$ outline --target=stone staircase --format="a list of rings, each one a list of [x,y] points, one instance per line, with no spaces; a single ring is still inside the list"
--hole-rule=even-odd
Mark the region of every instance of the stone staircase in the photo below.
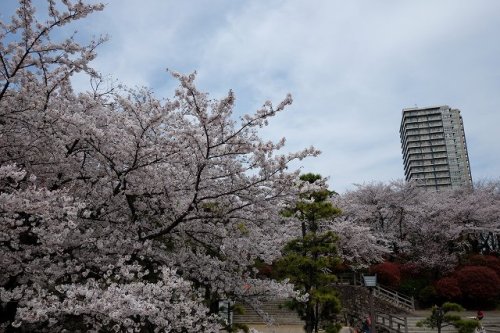
[[[285,306],[286,299],[273,299],[261,304],[259,313],[248,305],[240,304],[244,310],[244,314],[233,314],[233,323],[256,324],[263,324],[267,318],[270,324],[277,325],[298,325],[303,326],[304,322],[300,319],[295,311],[291,310]]]
[[[425,327],[417,327],[417,323],[430,315],[430,311],[415,311],[413,299],[400,294],[392,290],[377,285],[373,291],[377,327],[379,332],[400,333],[437,333],[437,329],[433,329]],[[289,333],[302,331],[304,323],[293,310],[288,309],[285,305],[286,299],[277,299],[262,303],[259,312],[247,305],[243,306],[245,314],[234,314],[233,323],[243,323],[256,328],[263,332]],[[369,300],[370,294],[368,290],[355,275],[340,277],[334,288],[336,288],[343,304],[343,313],[339,315],[347,322],[360,323],[369,311]],[[500,333],[500,311],[482,311],[486,314],[482,321],[486,333]],[[452,326],[442,327],[442,333],[457,333],[456,329]],[[456,313],[463,318],[471,318],[475,316],[475,312]]]
[[[373,288],[373,295],[379,302],[381,301],[389,305],[393,309],[391,313],[402,313],[410,312],[415,310],[415,303],[413,297],[409,297],[389,288],[377,284],[377,286]],[[336,286],[337,290],[343,286],[349,288],[357,288],[359,294],[360,292],[367,294],[367,292],[363,292],[363,289],[367,290],[362,281],[362,275],[352,273],[342,273],[337,275],[338,279]]]
[[[245,314],[234,314],[233,323],[243,323],[255,328],[262,332],[279,333],[284,333],[303,332],[302,328],[304,323],[295,312],[284,306],[286,299],[278,299],[263,303],[261,307],[264,318],[268,316],[271,324],[266,324],[262,316],[249,306],[244,306]],[[433,329],[426,327],[418,327],[416,324],[430,315],[430,311],[423,310],[419,310],[408,313],[402,313],[395,315],[391,315],[380,313],[377,316],[379,332],[431,333],[437,333],[437,329]],[[500,333],[500,311],[483,311],[485,314],[482,324],[487,333]],[[457,330],[452,326],[447,326],[442,328],[442,333],[457,333]],[[456,313],[463,318],[471,318],[475,316],[475,312],[467,312]],[[392,329],[386,329],[389,324],[389,319],[392,325]],[[380,323],[385,320],[385,329]]]
[[[374,288],[374,297],[378,298],[378,299],[389,303],[403,311],[415,311],[414,299],[398,292],[378,285],[378,286]]]
[[[369,313],[370,305],[370,293],[366,287],[349,285],[337,285],[335,287],[341,300],[344,311],[347,316],[351,316],[355,319],[363,319]],[[375,312],[382,314],[391,314],[405,317],[404,316],[413,311],[412,307],[407,306],[406,302],[402,301],[402,295],[394,293],[393,295],[387,296],[381,293],[376,293],[375,290],[373,295]]]
[[[247,324],[260,330],[264,327],[269,328],[261,332],[266,332],[272,328],[269,332],[278,332],[280,327],[282,329],[288,328],[282,332],[290,332],[294,331],[301,332],[304,322],[298,317],[297,313],[285,306],[287,299],[270,300],[261,304],[258,311],[248,305],[240,304],[244,310],[244,314],[233,314],[233,323]],[[360,321],[368,311],[369,297],[369,290],[361,284],[360,278],[352,274],[347,275],[340,275],[338,282],[331,286],[336,289],[342,301],[344,311],[340,316],[347,320]],[[400,328],[406,325],[404,315],[409,311],[414,310],[413,300],[391,290],[377,286],[373,291],[373,295],[376,300],[376,309],[379,313],[378,319],[381,324],[386,324],[390,327],[395,327],[396,331],[404,332]]]

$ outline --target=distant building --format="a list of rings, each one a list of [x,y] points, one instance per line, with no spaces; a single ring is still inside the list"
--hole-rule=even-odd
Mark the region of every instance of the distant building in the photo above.
[[[406,108],[402,110],[402,118],[400,132],[405,175],[406,181],[416,181],[422,186],[435,189],[466,186],[472,186],[472,180],[462,117],[458,109],[452,109],[447,105],[422,108]]]

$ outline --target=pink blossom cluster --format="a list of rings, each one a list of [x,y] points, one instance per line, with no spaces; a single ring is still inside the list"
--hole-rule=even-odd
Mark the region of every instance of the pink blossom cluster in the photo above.
[[[467,253],[498,253],[500,249],[500,195],[498,182],[493,182],[478,184],[473,188],[463,188],[435,191],[424,190],[413,183],[393,182],[388,184],[378,183],[364,184],[336,199],[336,203],[343,211],[342,222],[338,221],[331,227],[341,235],[347,230],[357,228],[356,234],[345,239],[340,238],[341,242],[348,241],[352,246],[346,254],[344,250],[344,259],[348,261],[358,257],[370,258],[368,252],[358,255],[350,252],[363,251],[362,243],[366,244],[366,249],[375,253],[383,253],[382,247],[392,255],[425,268],[447,271],[455,267],[461,256]]]
[[[31,0],[20,0],[18,10],[9,22],[0,22],[0,256],[1,329],[11,326],[36,331],[95,331],[216,332],[222,326],[213,313],[213,303],[222,298],[258,300],[261,296],[297,296],[290,283],[255,279],[255,259],[270,263],[280,254],[281,247],[293,234],[290,221],[280,216],[280,209],[294,201],[299,190],[296,186],[298,172],[287,171],[290,162],[320,153],[312,147],[296,153],[280,154],[286,140],[273,142],[261,140],[258,130],[292,101],[290,96],[276,106],[267,101],[254,115],[244,115],[239,123],[233,119],[234,95],[231,90],[225,98],[216,101],[195,87],[195,75],[171,74],[181,83],[172,99],[160,100],[148,89],[127,89],[116,85],[103,90],[103,80],[89,65],[104,37],[81,46],[73,37],[56,40],[66,25],[104,8],[101,4],[86,4],[80,0],[47,0],[47,20],[39,20]],[[76,72],[86,72],[93,80],[92,90],[77,94],[72,90],[70,78]]]

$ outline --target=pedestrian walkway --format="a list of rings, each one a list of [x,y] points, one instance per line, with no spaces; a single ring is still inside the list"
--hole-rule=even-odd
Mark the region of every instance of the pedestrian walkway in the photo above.
[[[262,303],[260,307],[261,314],[258,313],[253,309],[247,305],[242,305],[244,310],[244,314],[234,314],[233,319],[235,323],[256,324],[265,324],[265,320],[262,316],[263,313],[268,321],[274,325],[296,325],[303,326],[303,322],[299,317],[297,313],[285,306],[286,299],[275,299]]]
[[[423,320],[432,313],[428,310],[417,310],[407,316],[408,333],[433,333],[437,332],[437,329],[433,329],[426,327],[417,327],[416,322]],[[487,333],[500,333],[500,311],[484,311],[484,317],[481,322]],[[476,316],[476,312],[469,311],[454,313],[464,318],[471,318]],[[457,329],[450,325],[442,328],[442,333],[453,333],[457,332]]]
[[[268,318],[271,324],[266,324],[264,319],[254,310],[245,305],[245,314],[234,314],[234,323],[244,323],[254,328],[263,333],[304,333],[303,327],[304,323],[298,316],[295,311],[288,309],[284,304],[286,299],[279,299],[265,302],[261,308]],[[417,327],[417,322],[423,320],[431,314],[430,310],[416,310],[406,314],[407,333],[437,333],[437,329],[433,329],[426,327]],[[481,322],[487,333],[500,333],[500,311],[484,311],[484,317]],[[455,313],[463,318],[468,318],[475,317],[476,312],[468,311]],[[442,333],[457,333],[457,330],[452,326],[446,326],[442,328]],[[350,333],[349,328],[345,327],[339,333]],[[383,332],[382,327],[378,331]],[[404,326],[401,331],[404,332]]]
[[[254,324],[248,324],[248,327],[251,328],[256,329],[258,332],[263,333],[304,333],[303,325],[276,325]]]

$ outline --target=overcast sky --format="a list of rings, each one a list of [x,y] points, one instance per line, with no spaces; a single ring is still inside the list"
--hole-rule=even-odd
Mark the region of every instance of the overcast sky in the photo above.
[[[330,177],[331,188],[340,192],[352,188],[354,183],[394,180],[404,178],[399,133],[402,107],[445,105],[462,110],[473,180],[500,178],[500,0],[422,0],[414,1],[392,0],[330,0],[318,1],[296,0],[192,0],[108,0],[105,11],[87,18],[79,29],[81,34],[109,34],[110,40],[98,50],[99,55],[92,65],[100,71],[130,86],[143,85],[151,87],[159,96],[170,97],[177,82],[166,73],[167,68],[185,73],[198,72],[198,86],[216,98],[221,98],[232,88],[237,98],[236,115],[252,112],[269,98],[277,104],[290,92],[295,101],[287,111],[271,121],[270,126],[261,133],[270,140],[286,136],[287,150],[291,151],[313,145],[322,151],[321,156],[302,162],[303,172],[314,172]]]

